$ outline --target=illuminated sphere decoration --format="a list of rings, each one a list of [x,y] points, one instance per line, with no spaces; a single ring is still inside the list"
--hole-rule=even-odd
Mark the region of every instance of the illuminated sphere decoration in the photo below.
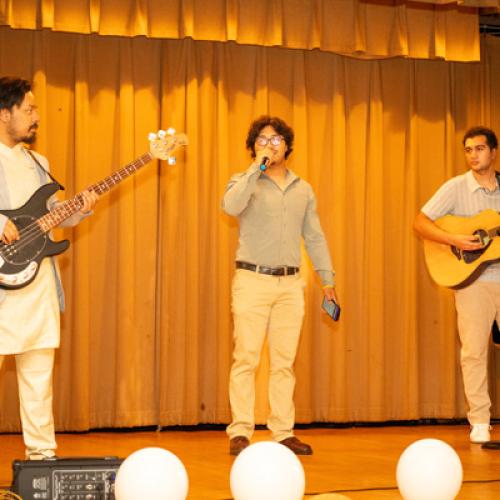
[[[115,494],[116,500],[136,500],[140,499],[155,500],[185,500],[188,492],[188,477],[185,467],[176,455],[164,449],[156,447],[147,447],[134,452],[125,459],[118,470],[115,482]]]
[[[453,448],[443,441],[435,439],[423,439],[414,442],[404,450],[399,459],[396,473],[398,486],[402,497],[406,500],[451,500],[456,497],[462,484],[463,472],[460,458]]]
[[[251,445],[246,448],[238,455],[233,464],[230,475],[230,488],[235,500],[303,500],[305,488],[305,476],[301,462],[291,450],[279,443],[268,441],[263,441]]]

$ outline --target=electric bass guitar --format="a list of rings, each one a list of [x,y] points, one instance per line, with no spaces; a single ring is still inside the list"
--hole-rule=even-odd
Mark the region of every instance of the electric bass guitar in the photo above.
[[[24,205],[17,209],[9,210],[0,210],[0,213],[9,218],[16,226],[20,235],[19,239],[8,244],[0,242],[0,288],[9,289],[18,289],[26,286],[34,280],[39,270],[41,261],[46,257],[57,255],[65,251],[69,246],[69,240],[53,241],[50,237],[50,230],[80,210],[83,205],[82,193],[78,193],[72,198],[57,204],[53,209],[49,210],[47,206],[48,199],[61,188],[55,181],[41,186]],[[177,148],[189,144],[186,134],[178,134],[162,131],[157,134],[149,134],[150,150],[119,170],[86,189],[100,195],[105,193],[155,158],[165,160],[172,164],[176,161],[172,154]]]
[[[466,234],[475,235],[483,246],[479,250],[469,251],[460,250],[456,247],[427,240],[424,240],[424,249],[425,259],[430,275],[437,284],[452,288],[461,288],[473,282],[481,273],[487,265],[500,259],[500,214],[491,208],[471,217],[462,217],[447,215],[435,221],[438,226],[446,231],[456,234]]]

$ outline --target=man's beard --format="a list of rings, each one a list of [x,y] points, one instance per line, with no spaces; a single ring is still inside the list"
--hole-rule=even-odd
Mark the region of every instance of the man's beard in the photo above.
[[[33,124],[26,133],[22,133],[18,131],[12,126],[8,129],[8,133],[12,140],[17,144],[22,142],[31,145],[36,141],[37,132],[38,124]]]
[[[36,131],[35,129],[31,135],[27,135],[21,138],[21,142],[23,142],[30,145],[34,144],[36,140]]]
[[[30,128],[30,129],[28,133],[20,138],[20,142],[23,142],[27,144],[32,145],[36,140],[37,134],[37,130],[38,126],[36,125],[35,125]]]

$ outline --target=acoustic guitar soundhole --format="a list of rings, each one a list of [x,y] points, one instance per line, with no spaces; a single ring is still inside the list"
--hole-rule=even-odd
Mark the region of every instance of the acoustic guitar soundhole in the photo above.
[[[480,258],[490,245],[492,240],[490,238],[487,231],[481,229],[474,232],[473,234],[478,237],[480,241],[484,246],[480,249],[472,251],[468,251],[466,250],[462,251],[455,246],[451,246],[451,250],[455,257],[459,260],[463,259],[464,263],[468,264],[473,262]]]
[[[474,232],[473,234],[478,237],[480,241],[484,246],[480,249],[472,251],[463,251],[463,256],[464,262],[468,264],[473,262],[479,258],[487,249],[491,243],[491,240],[489,236],[487,231],[481,229]]]

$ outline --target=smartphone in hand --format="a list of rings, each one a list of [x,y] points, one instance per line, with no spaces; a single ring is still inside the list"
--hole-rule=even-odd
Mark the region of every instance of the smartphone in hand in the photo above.
[[[334,301],[332,300],[328,300],[325,296],[323,299],[322,307],[325,311],[334,321],[338,321],[340,315],[341,309],[339,305]]]

